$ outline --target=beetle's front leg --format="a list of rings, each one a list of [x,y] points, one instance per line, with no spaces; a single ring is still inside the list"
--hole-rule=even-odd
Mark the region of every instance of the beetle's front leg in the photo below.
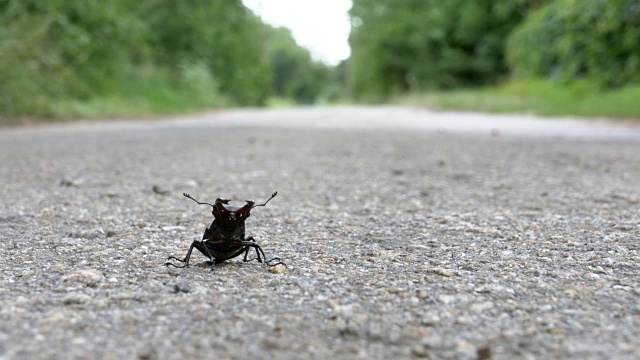
[[[211,253],[207,245],[207,240],[203,240],[199,242],[201,244],[197,244],[196,247],[202,254],[208,257],[210,262],[212,263],[212,267],[217,263],[215,258]]]

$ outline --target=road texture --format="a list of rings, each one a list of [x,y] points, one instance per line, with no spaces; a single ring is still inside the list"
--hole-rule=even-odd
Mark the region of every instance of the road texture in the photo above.
[[[408,108],[343,108],[221,112],[178,119],[100,122],[0,129],[0,359],[180,359],[184,358],[255,359],[388,359],[393,358],[522,359],[640,359],[640,127],[627,124],[432,112]],[[211,268],[205,257],[195,251],[190,268],[178,269],[163,265],[169,255],[182,257],[211,221],[211,210],[181,196],[184,191],[203,202],[226,196],[241,205],[245,199],[265,200],[277,189],[279,195],[266,206],[254,209],[247,223],[247,235],[253,235],[269,256],[284,259],[289,270],[234,259]]]

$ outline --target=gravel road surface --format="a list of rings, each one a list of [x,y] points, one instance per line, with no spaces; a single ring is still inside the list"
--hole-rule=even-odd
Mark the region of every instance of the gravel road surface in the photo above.
[[[191,358],[244,359],[389,359],[393,358],[510,359],[640,359],[640,126],[527,117],[445,113],[397,107],[331,109],[243,110],[164,120],[96,122],[0,129],[0,359],[174,359]],[[181,196],[186,191],[202,202],[225,196],[240,206],[246,198],[264,201],[277,189],[278,195],[267,206],[254,209],[245,225],[270,258],[278,255],[288,264],[288,270],[235,259],[211,268],[205,257],[194,251],[190,268],[178,269],[163,265],[169,255],[182,257],[211,221],[211,210]]]

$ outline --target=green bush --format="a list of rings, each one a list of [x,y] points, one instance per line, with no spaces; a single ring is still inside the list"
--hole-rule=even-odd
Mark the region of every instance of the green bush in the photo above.
[[[619,86],[640,81],[640,2],[636,0],[557,0],[530,15],[525,22],[515,30],[508,40],[507,49],[508,62],[512,69],[515,77],[522,78],[538,76],[561,81],[570,81],[583,78],[591,79],[601,86]]]
[[[131,8],[127,0],[117,0],[106,2],[98,0],[69,1],[59,0],[41,1],[37,0],[0,0],[0,114],[12,116],[23,114],[43,115],[47,113],[50,102],[66,98],[87,99],[93,96],[107,94],[117,90],[119,83],[129,75],[135,58],[140,58],[144,48],[145,29],[141,22],[127,14]]]

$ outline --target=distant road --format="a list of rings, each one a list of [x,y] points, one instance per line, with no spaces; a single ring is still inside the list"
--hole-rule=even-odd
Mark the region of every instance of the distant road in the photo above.
[[[455,112],[438,112],[416,107],[384,106],[346,106],[344,107],[318,107],[283,109],[249,109],[227,110],[177,117],[171,117],[159,120],[95,121],[78,123],[46,125],[41,128],[57,131],[102,130],[130,129],[150,126],[159,128],[182,127],[264,127],[346,129],[409,129],[456,133],[576,138],[635,140],[640,139],[640,122],[597,119],[559,118],[543,118],[530,115],[510,115]]]

